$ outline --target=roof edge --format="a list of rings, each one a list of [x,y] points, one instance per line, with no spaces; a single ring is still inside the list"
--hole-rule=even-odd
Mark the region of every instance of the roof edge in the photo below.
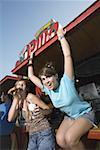
[[[9,79],[13,80],[17,80],[16,81],[20,78],[13,76],[8,75],[6,76],[0,81],[0,85],[4,83],[5,81]]]

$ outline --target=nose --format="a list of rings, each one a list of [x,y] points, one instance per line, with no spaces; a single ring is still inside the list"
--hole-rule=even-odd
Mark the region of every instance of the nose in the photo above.
[[[46,84],[50,83],[49,82],[49,79],[47,77],[44,82]]]

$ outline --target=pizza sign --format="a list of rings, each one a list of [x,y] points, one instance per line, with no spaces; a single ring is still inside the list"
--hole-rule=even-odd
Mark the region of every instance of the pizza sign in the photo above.
[[[35,52],[36,51],[49,41],[50,39],[54,37],[58,29],[58,22],[55,22],[52,20],[49,22],[40,29],[35,35],[36,39],[35,39],[28,44],[28,49],[30,52],[33,51]]]
[[[26,59],[27,59],[30,52],[34,51],[34,52],[41,48],[42,46],[46,44],[49,40],[55,36],[58,29],[58,22],[55,22],[52,18],[51,20],[37,31],[35,35],[35,39],[30,42],[29,44],[24,47],[20,54],[20,62],[21,62]]]

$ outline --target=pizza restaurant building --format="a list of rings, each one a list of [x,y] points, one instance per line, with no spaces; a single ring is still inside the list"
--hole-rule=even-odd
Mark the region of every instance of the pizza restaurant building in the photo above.
[[[79,90],[80,94],[90,101],[97,102],[100,108],[100,104],[98,103],[98,99],[100,91],[100,41],[99,43],[100,37],[100,31],[99,27],[100,23],[100,2],[98,1],[97,1],[93,4],[76,18],[66,26],[63,28],[67,31],[65,35],[71,47],[75,70],[76,84]],[[58,39],[57,38],[56,32],[58,28],[59,24],[60,23],[53,21],[55,20],[51,20],[39,30],[38,31],[35,36],[36,38],[34,39],[26,45],[23,49],[20,54],[19,60],[17,61],[15,66],[12,70],[13,74],[21,75],[23,76],[27,76],[27,69],[28,59],[31,52],[34,51],[34,66],[35,74],[37,74],[40,69],[46,62],[51,61],[55,62],[56,68],[60,75],[62,75],[63,71],[63,58]]]
[[[100,2],[98,1],[97,1],[93,4],[86,10],[71,22],[63,28],[67,31],[67,32],[65,36],[68,40],[71,47],[73,60],[75,65],[75,74],[77,79],[81,78],[85,78],[86,82],[92,82],[86,80],[87,77],[92,78],[90,77],[95,76],[97,77],[100,73],[100,41],[99,43],[100,35],[99,25],[100,21]],[[14,68],[12,69],[12,73],[18,75],[27,76],[27,69],[28,59],[31,52],[34,51],[35,58],[34,59],[35,72],[38,74],[39,69],[43,66],[45,62],[50,61],[52,61],[56,63],[56,65],[58,72],[62,73],[63,71],[63,57],[61,53],[59,42],[57,39],[56,31],[57,31],[59,24],[59,23],[52,20],[51,20],[38,31],[35,36],[36,38],[31,41],[26,45],[25,46],[21,52],[20,51],[19,59],[16,63]],[[85,83],[79,83],[80,85],[82,84],[83,85]],[[81,79],[80,82],[82,81]]]
[[[77,87],[81,96],[83,96],[93,103],[95,106],[96,111],[99,112],[99,116],[97,113],[98,120],[100,121],[100,1],[96,1],[88,8],[71,22],[63,28],[67,31],[65,35],[71,47],[72,55],[74,63],[75,70],[76,84]],[[58,28],[59,24],[60,23],[53,21],[55,20],[50,20],[47,24],[42,27],[36,34],[35,36],[36,38],[29,42],[23,49],[20,54],[19,59],[16,63],[14,68],[12,69],[12,73],[17,75],[20,76],[27,76],[27,69],[28,59],[31,52],[34,51],[34,66],[35,74],[37,75],[40,69],[47,61],[51,61],[55,62],[56,68],[60,75],[62,75],[63,71],[63,57],[58,39],[57,38],[56,32]],[[98,139],[97,136],[94,135],[95,139]],[[100,139],[100,130],[99,132],[99,141]],[[94,132],[90,134],[95,134]],[[3,81],[2,79],[2,83],[3,85]],[[92,92],[90,91],[93,90]]]

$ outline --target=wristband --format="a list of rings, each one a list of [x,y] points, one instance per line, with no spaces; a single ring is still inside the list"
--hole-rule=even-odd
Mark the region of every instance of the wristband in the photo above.
[[[59,42],[63,37],[64,39],[64,35],[60,36],[58,38]]]
[[[26,65],[29,67],[29,66],[33,66],[32,62],[31,64]]]
[[[29,58],[28,61],[33,60],[33,58]]]

